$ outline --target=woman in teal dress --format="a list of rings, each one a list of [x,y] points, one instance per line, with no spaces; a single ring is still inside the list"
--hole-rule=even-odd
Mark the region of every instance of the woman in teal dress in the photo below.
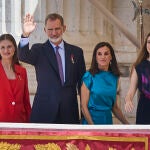
[[[124,124],[128,124],[128,122],[124,116],[117,103],[119,96],[119,85],[120,79],[119,81],[120,72],[117,63],[114,51],[112,47],[109,43],[105,42],[100,42],[102,43],[98,43],[94,49],[92,61],[90,69],[84,75],[82,79],[83,83],[82,82],[81,93],[81,107],[83,116],[82,117],[82,124],[113,124],[112,117],[112,111],[116,117]]]

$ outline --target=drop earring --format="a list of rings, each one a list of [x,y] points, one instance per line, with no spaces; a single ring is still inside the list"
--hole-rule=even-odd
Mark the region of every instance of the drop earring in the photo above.
[[[109,64],[111,67],[111,62],[112,64],[111,60]]]

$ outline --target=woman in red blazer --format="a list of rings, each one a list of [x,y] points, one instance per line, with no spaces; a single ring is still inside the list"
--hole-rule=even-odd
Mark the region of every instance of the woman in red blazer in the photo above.
[[[26,69],[21,66],[18,60],[17,55],[17,45],[15,40],[12,35],[8,34],[4,34],[0,36],[0,122],[29,122],[30,113],[31,111],[31,107],[29,99],[29,95],[27,77]]]

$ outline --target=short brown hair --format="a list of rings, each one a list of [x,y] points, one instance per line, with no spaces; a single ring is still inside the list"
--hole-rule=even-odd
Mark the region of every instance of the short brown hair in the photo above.
[[[60,20],[62,27],[64,24],[64,20],[62,16],[56,13],[51,13],[53,14],[48,14],[46,18],[45,19],[45,26],[46,24],[49,19],[53,21],[57,19]]]

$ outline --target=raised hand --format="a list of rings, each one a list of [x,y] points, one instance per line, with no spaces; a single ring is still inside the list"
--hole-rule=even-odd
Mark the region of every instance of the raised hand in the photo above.
[[[32,15],[30,14],[26,14],[24,18],[23,25],[23,35],[24,37],[28,37],[30,34],[31,33],[35,30],[36,24],[34,21],[34,19]]]

